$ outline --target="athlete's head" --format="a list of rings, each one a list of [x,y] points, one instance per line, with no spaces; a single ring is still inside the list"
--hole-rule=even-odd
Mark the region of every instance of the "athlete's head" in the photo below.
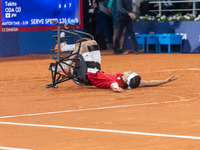
[[[138,74],[130,70],[131,71],[126,71],[124,72],[123,81],[126,82],[127,85],[129,89],[131,88],[135,88],[139,86],[141,78]]]

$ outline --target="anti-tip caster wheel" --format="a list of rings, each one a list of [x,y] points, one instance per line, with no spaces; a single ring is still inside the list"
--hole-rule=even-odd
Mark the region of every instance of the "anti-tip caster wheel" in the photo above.
[[[52,87],[51,84],[46,84],[45,87],[48,88]]]
[[[48,88],[52,88],[50,87],[54,88],[58,88],[58,86],[54,86],[51,84],[46,84],[45,87]]]

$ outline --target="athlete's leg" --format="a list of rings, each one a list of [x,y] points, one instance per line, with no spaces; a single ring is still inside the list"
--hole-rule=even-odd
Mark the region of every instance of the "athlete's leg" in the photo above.
[[[62,51],[73,51],[77,49],[77,46],[78,48],[80,43],[71,44],[67,44],[66,41],[61,43],[61,47]],[[87,44],[89,46],[97,44],[94,40],[87,40],[89,41],[84,41],[81,43]],[[65,36],[65,34],[63,31],[60,36],[61,36],[61,38]]]
[[[101,63],[101,59],[100,50],[96,51],[97,50],[90,52],[89,51],[88,46],[97,45],[97,42],[93,40],[88,40],[90,41],[85,41],[81,43],[80,48],[79,54],[83,55],[84,57],[87,56],[89,56],[89,59],[88,57],[86,58],[88,62],[89,61],[98,62],[99,64]],[[66,63],[67,64],[62,64],[62,66],[65,71],[65,72],[69,73],[70,71],[70,64],[71,66],[74,62],[77,55],[75,54],[76,55],[72,55]],[[76,47],[72,54],[78,52],[79,47],[79,43],[75,44],[75,46]],[[57,72],[63,75],[65,75],[65,74],[60,67],[58,67]],[[98,69],[94,70],[97,71],[97,70]],[[82,54],[86,54],[84,55]]]
[[[97,42],[93,40],[89,40],[91,41],[85,41],[81,43],[79,54],[83,55],[81,54],[88,52],[89,52],[88,46],[97,45]],[[73,52],[71,57],[69,57],[69,60],[65,63],[69,65],[62,64],[64,65],[62,66],[67,69],[70,68],[69,64],[70,65],[73,63],[77,55],[75,54],[76,55],[72,55],[77,52],[78,52],[79,47],[79,43],[77,43],[76,45],[75,43],[75,47],[76,47],[74,51]]]
[[[82,54],[86,52],[89,52],[88,46],[97,45],[97,42],[93,40],[88,40],[90,41],[85,41],[81,43],[80,49],[79,53]],[[71,54],[78,52],[79,47],[79,43],[78,42],[75,46],[75,49],[73,53]],[[75,55],[73,55],[69,58],[72,59],[73,59],[77,56]]]

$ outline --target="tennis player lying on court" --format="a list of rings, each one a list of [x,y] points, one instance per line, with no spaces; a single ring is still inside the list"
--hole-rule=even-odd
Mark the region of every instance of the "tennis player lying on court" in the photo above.
[[[80,53],[83,57],[87,65],[87,77],[89,81],[92,85],[97,87],[100,88],[104,88],[111,89],[115,92],[122,92],[124,88],[125,89],[133,89],[139,87],[156,86],[158,85],[167,83],[175,80],[179,78],[172,76],[164,80],[155,80],[149,81],[141,80],[141,77],[136,73],[130,70],[131,71],[125,71],[124,74],[114,73],[104,73],[100,68],[101,60],[101,56],[99,47],[96,41],[92,40],[88,41],[86,41],[81,43]],[[76,45],[74,48],[74,52],[77,52],[78,49]],[[67,70],[69,70],[69,66],[67,65],[63,67]],[[70,59],[67,63],[71,65],[73,63]],[[65,44],[64,46],[65,48],[69,45]],[[91,49],[90,46],[94,46]],[[74,55],[70,57],[75,57],[75,55]],[[68,46],[71,47],[71,45]]]

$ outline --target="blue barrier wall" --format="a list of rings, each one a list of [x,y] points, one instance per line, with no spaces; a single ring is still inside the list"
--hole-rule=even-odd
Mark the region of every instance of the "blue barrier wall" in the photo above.
[[[48,54],[52,51],[49,50],[54,48],[51,46],[55,46],[54,43],[55,43],[55,39],[52,38],[52,35],[56,35],[57,34],[52,31],[37,31],[33,32],[19,32],[19,42],[20,56],[30,54]]]
[[[55,44],[55,39],[52,38],[53,35],[56,35],[56,33],[52,31],[31,31],[27,32],[0,32],[0,57],[20,56],[30,54],[54,54],[51,51]],[[200,21],[188,21],[176,22],[170,21],[172,22],[134,22],[134,29],[137,34],[147,34],[151,33],[158,34],[181,34],[183,37],[183,53],[200,53]],[[107,41],[108,43],[112,43],[112,28],[108,28],[107,25],[112,26],[109,18],[103,21],[99,20],[102,18],[99,18],[98,32],[103,32],[108,40]],[[128,37],[128,32],[126,35],[124,45],[124,49],[132,49],[131,43]]]
[[[36,32],[6,32],[0,33],[0,57],[1,57],[20,56],[30,54],[50,54],[51,52],[50,50],[54,44],[55,43],[55,39],[52,38],[53,32],[54,31],[38,31]]]
[[[0,57],[18,56],[20,56],[19,43],[19,34],[18,32],[4,33],[0,32]]]
[[[168,21],[164,21],[162,22],[134,22],[134,27],[136,35],[137,34],[181,34],[183,37],[183,48],[182,52],[185,53],[199,53],[200,51],[200,22],[198,21],[179,21],[181,22],[175,21],[177,22],[172,21],[166,22]],[[124,45],[124,49],[132,49],[132,46],[130,41],[128,37],[128,33],[126,33],[126,35]]]
[[[56,39],[51,37],[55,35],[58,33],[51,31],[30,31],[28,32],[0,32],[0,57],[22,56],[24,55],[33,54],[56,54],[50,50],[53,49],[54,49]],[[73,39],[69,39],[69,43],[72,43]]]

